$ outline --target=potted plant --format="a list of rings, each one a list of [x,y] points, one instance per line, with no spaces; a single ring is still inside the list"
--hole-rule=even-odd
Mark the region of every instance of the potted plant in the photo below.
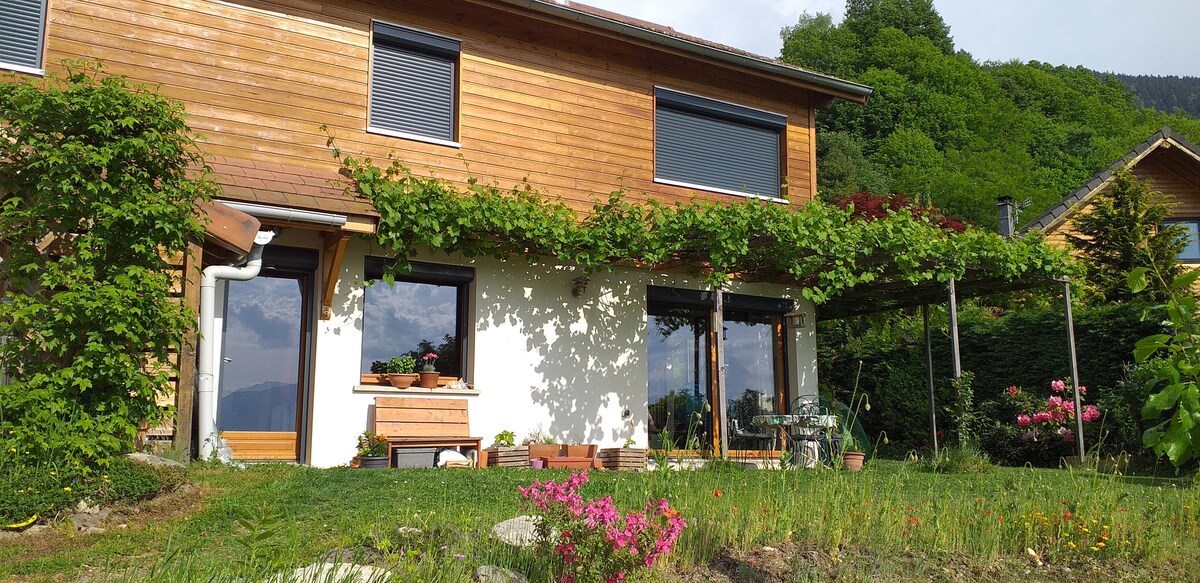
[[[385,436],[378,435],[374,435],[369,431],[364,431],[358,438],[358,445],[357,454],[360,468],[384,468],[388,467],[388,443]]]
[[[423,363],[423,367],[419,374],[420,379],[418,384],[422,388],[434,388],[438,386],[439,379],[440,375],[436,369],[435,362],[439,356],[437,353],[429,352],[422,357]]]
[[[417,381],[418,377],[415,373],[416,365],[416,361],[414,357],[410,355],[392,357],[386,364],[386,371],[388,374],[388,381],[394,387],[401,388],[405,388],[410,386]]]
[[[494,437],[495,445],[488,450],[489,466],[508,467],[529,467],[529,448],[525,445],[516,445],[516,436],[511,430],[503,430]]]
[[[866,395],[855,392],[851,397],[850,406],[842,409],[840,404],[836,431],[842,454],[842,467],[850,471],[861,471],[865,458],[865,444],[855,435],[854,431],[857,425],[857,419],[859,408],[865,405],[868,410],[870,406]]]

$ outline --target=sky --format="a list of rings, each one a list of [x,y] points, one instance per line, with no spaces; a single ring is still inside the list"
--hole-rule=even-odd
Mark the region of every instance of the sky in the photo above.
[[[934,5],[949,26],[957,49],[968,51],[978,61],[1037,60],[1056,65],[1082,65],[1095,70],[1129,74],[1200,76],[1200,36],[1193,31],[1200,19],[1200,0],[999,0],[934,0]],[[771,57],[778,57],[781,44],[780,28],[796,23],[802,12],[826,12],[840,22],[844,11],[845,0],[587,0],[583,3],[669,26],[688,34]]]

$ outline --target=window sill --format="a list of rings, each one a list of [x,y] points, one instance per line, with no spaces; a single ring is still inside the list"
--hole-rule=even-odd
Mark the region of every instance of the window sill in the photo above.
[[[410,387],[406,388],[398,388],[386,385],[356,385],[352,388],[354,393],[371,394],[413,394],[436,395],[452,395],[475,396],[480,394],[478,390],[472,388],[458,389],[442,386],[431,388]]]
[[[761,200],[786,205],[790,204],[790,200],[779,197],[773,197],[743,192],[696,184],[666,179],[654,178],[653,182],[657,184],[661,184],[698,190]]]
[[[45,70],[43,69],[25,66],[24,65],[12,64],[0,62],[0,70],[5,70],[23,73],[38,76],[45,76]]]
[[[461,143],[454,141],[431,137],[399,131],[380,128],[369,125],[366,129],[367,132],[397,138],[462,149]]]

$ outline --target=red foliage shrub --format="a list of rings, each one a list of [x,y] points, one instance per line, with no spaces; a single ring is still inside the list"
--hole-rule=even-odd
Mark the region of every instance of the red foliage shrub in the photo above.
[[[869,192],[859,192],[842,196],[834,200],[834,204],[843,209],[853,206],[852,218],[858,220],[875,220],[886,217],[890,212],[902,209],[907,209],[916,217],[928,217],[941,228],[954,233],[961,233],[965,230],[966,226],[961,220],[955,217],[945,215],[935,208],[928,208],[917,205],[906,196],[901,194],[895,194],[883,196],[875,195]]]

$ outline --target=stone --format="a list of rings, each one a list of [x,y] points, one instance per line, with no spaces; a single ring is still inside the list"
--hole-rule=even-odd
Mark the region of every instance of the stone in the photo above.
[[[144,453],[132,453],[127,456],[128,458],[151,466],[184,467],[180,462],[156,455]]]
[[[97,529],[102,527],[111,513],[110,509],[104,509],[93,512],[81,512],[71,514],[69,518],[76,529],[80,530],[93,529]]]
[[[492,536],[508,545],[522,547],[530,547],[537,541],[536,529],[540,518],[530,515],[522,515],[496,524],[492,530]]]
[[[81,534],[89,535],[90,534],[100,534],[105,532],[105,528],[96,527],[92,527],[87,527],[79,528]]]
[[[528,579],[520,573],[501,567],[485,565],[477,568],[473,575],[473,580],[477,583],[528,583]]]
[[[422,532],[419,528],[404,526],[400,526],[402,527],[397,528],[397,534],[404,535],[418,535]]]
[[[295,569],[290,573],[279,574],[267,580],[267,583],[381,583],[389,580],[390,574],[387,570],[373,566],[342,563],[319,562]]]

